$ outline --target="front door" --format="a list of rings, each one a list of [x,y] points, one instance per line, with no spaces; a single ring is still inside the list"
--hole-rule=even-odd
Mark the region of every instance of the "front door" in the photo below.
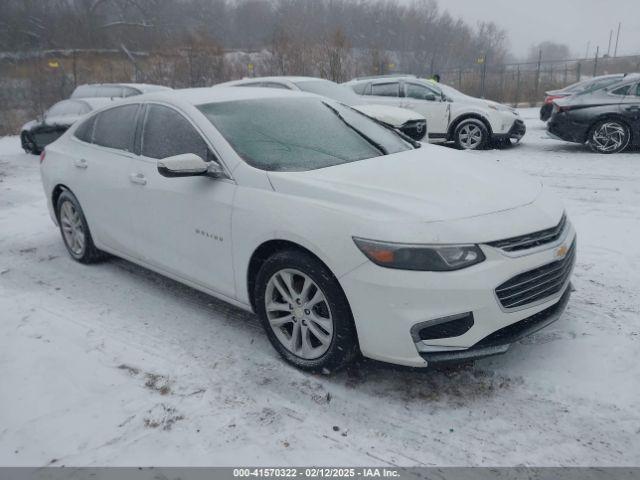
[[[404,85],[404,97],[400,106],[417,112],[426,117],[427,121],[430,141],[444,141],[448,130],[450,111],[450,103],[443,100],[441,94],[437,91],[417,82],[411,82],[407,81]]]
[[[158,159],[186,153],[193,153],[208,161],[213,161],[212,153],[200,132],[182,113],[165,105],[148,104],[144,116],[139,149],[141,153],[133,162],[130,174],[137,190],[135,203],[132,207],[133,222],[137,231],[139,255],[148,263],[195,283],[230,297],[235,297],[233,269],[231,251],[231,212],[236,186],[233,181],[202,176],[192,177],[166,178],[159,174],[157,168]]]

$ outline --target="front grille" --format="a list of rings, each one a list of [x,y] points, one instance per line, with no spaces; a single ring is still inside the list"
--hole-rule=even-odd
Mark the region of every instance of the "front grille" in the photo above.
[[[499,248],[507,252],[513,252],[532,248],[556,241],[563,233],[567,223],[566,215],[564,213],[558,225],[554,227],[533,233],[511,238],[488,243],[491,247]]]
[[[502,306],[507,309],[515,308],[527,305],[551,296],[561,291],[571,273],[575,260],[576,245],[575,240],[564,258],[518,275],[497,287],[495,291]]]
[[[411,138],[417,141],[421,140],[425,137],[427,129],[427,124],[425,120],[415,120],[413,121],[409,121],[402,125],[400,129],[403,133],[407,135]]]

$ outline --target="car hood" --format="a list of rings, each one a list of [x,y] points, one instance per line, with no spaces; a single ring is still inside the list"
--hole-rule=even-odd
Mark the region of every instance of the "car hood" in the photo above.
[[[304,172],[269,172],[268,176],[274,189],[280,193],[312,199],[330,208],[351,210],[356,216],[369,218],[429,222],[470,218],[517,208],[534,202],[542,190],[541,182],[512,171],[493,161],[443,147],[430,145],[425,145],[420,149]]]
[[[368,116],[369,116],[395,127],[399,127],[410,121],[426,120],[424,116],[411,110],[401,108],[376,104],[360,104],[358,105],[354,105],[353,108]]]

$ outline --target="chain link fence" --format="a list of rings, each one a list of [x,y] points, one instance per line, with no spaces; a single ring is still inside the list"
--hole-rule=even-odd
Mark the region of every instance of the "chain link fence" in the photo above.
[[[449,69],[439,72],[442,82],[452,86],[469,95],[485,98],[516,106],[534,106],[543,100],[545,91],[562,88],[567,85],[599,75],[619,73],[640,72],[640,54],[635,56],[592,58],[594,59],[574,59],[532,62],[488,65],[481,56],[473,67],[463,67],[455,69]]]

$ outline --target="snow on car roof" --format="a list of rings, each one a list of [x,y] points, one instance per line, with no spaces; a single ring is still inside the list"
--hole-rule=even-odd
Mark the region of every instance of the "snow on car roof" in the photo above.
[[[155,92],[136,97],[129,97],[132,102],[143,100],[179,100],[194,105],[200,105],[208,103],[243,100],[250,100],[264,98],[302,97],[317,97],[316,95],[303,92],[280,89],[271,89],[255,87],[237,88],[230,86],[215,86],[213,87],[183,89]]]

